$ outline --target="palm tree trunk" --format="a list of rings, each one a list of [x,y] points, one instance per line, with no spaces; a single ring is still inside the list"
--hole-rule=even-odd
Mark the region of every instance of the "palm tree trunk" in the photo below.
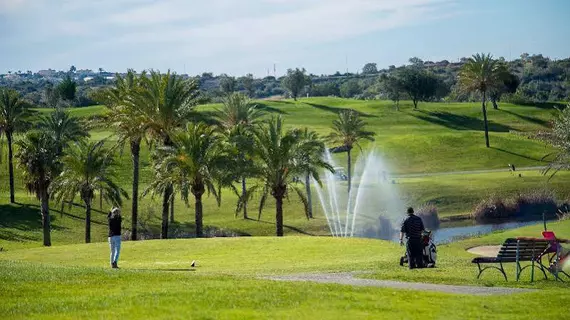
[[[138,210],[138,195],[139,177],[140,145],[141,139],[136,140],[132,140],[130,145],[131,149],[131,153],[133,166],[133,172],[132,195],[132,204],[131,227],[131,240],[137,240]]]
[[[50,232],[51,230],[49,210],[49,197],[46,186],[45,188],[42,183],[39,190],[40,194],[41,210],[42,221],[43,235],[43,246],[51,246],[51,236]]]
[[[170,186],[165,189],[163,197],[162,210],[162,222],[161,239],[166,239],[168,238],[169,208],[170,198],[172,194],[173,190],[173,186]],[[172,144],[169,137],[167,136],[166,136],[163,142],[165,146],[169,146]]]
[[[283,236],[283,196],[279,195],[275,195],[276,203],[276,234],[279,238]]]
[[[489,142],[488,125],[486,107],[485,103],[486,99],[486,93],[487,92],[483,91],[482,104],[482,109],[484,120],[485,138],[486,143],[486,147],[489,148],[490,146]]]
[[[168,239],[169,209],[170,197],[172,192],[172,188],[171,186],[167,188],[166,189],[163,195],[162,212],[162,218],[161,235],[161,239]]]
[[[102,210],[103,200],[103,190],[101,187],[99,194],[99,204],[100,210]]]
[[[309,173],[306,173],[305,180],[305,184],[307,197],[308,203],[308,210],[307,214],[309,219],[312,219],[313,217],[312,204],[312,199],[310,181],[310,177]]]
[[[244,199],[243,202],[243,217],[244,219],[248,219],[247,209],[246,190],[246,178],[244,177],[242,177],[242,198]]]
[[[90,238],[91,224],[91,199],[84,200],[86,208],[85,229],[85,243],[90,243],[91,237]]]
[[[195,195],[195,217],[196,233],[196,237],[198,238],[202,238],[203,236],[203,209],[202,198],[202,194],[198,193],[196,194]]]
[[[7,130],[6,134],[8,145],[9,177],[10,199],[10,203],[15,203],[14,179],[13,162],[12,138],[12,132]]]
[[[171,198],[170,205],[170,223],[173,223],[174,221],[174,199],[175,195],[173,193]]]
[[[418,100],[414,99],[411,101],[413,101],[414,109],[417,109]]]
[[[351,169],[351,148],[350,146],[347,152],[348,163],[347,166],[348,187],[348,193],[350,193],[351,187],[352,176]]]

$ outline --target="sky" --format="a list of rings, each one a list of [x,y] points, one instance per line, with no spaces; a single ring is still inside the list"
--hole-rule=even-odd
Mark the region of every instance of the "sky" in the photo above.
[[[283,75],[287,68],[303,67],[312,74],[331,74],[337,71],[358,72],[366,62],[376,62],[379,68],[405,64],[410,57],[416,56],[424,60],[437,61],[445,59],[451,61],[480,52],[490,53],[497,57],[514,59],[522,53],[541,54],[553,58],[570,58],[570,42],[567,35],[570,30],[570,1],[564,0],[285,0],[6,0],[0,0],[0,73],[46,69],[68,70],[72,64],[77,68],[121,72],[130,67],[138,71],[145,69],[167,70],[194,75],[204,72],[225,73],[236,76],[252,73],[256,76],[275,75]]]

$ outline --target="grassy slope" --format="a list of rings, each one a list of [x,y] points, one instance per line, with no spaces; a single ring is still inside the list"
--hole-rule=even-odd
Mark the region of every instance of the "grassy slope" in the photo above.
[[[500,110],[489,110],[489,117],[492,122],[491,143],[494,148],[484,148],[479,104],[420,104],[420,111],[413,111],[408,103],[402,103],[402,111],[396,111],[389,102],[362,101],[328,98],[308,98],[296,104],[289,101],[259,101],[260,105],[271,114],[283,114],[289,126],[308,126],[326,135],[329,127],[340,107],[354,108],[363,114],[371,129],[377,132],[375,145],[385,155],[394,171],[399,173],[434,172],[477,169],[506,168],[506,163],[515,163],[518,167],[542,164],[538,159],[551,150],[540,143],[505,131],[512,129],[526,132],[542,129],[550,118],[553,110],[502,104]],[[460,214],[468,212],[479,199],[491,193],[510,194],[515,192],[544,186],[546,179],[535,172],[524,172],[522,178],[513,177],[506,173],[497,173],[470,175],[437,176],[395,179],[407,204],[417,205],[426,202],[436,202],[441,215]],[[0,246],[14,247],[36,245],[41,238],[39,219],[36,206],[23,210],[18,206],[7,205],[7,183],[1,183],[0,188],[0,204],[3,208],[0,219]],[[234,218],[233,208],[237,198],[229,191],[225,191],[221,208],[210,198],[205,201],[205,225],[253,235],[274,235],[273,217],[275,204],[270,200],[262,215],[262,223]],[[315,205],[317,219],[308,222],[303,216],[301,203],[293,196],[285,205],[285,223],[290,226],[285,232],[296,234],[299,230],[313,234],[327,234],[327,228],[319,206]],[[70,243],[82,241],[82,218],[84,214],[81,208],[66,209],[72,216],[53,211],[54,233],[54,243]],[[193,221],[193,208],[176,201],[176,220],[181,222],[173,227],[173,232],[185,232],[191,225],[186,221]],[[129,191],[131,182],[131,161],[127,148],[120,158],[119,182]],[[160,210],[159,202],[146,198],[141,201],[141,216],[156,215],[150,220],[156,232]],[[547,185],[563,197],[567,196],[570,175],[562,174]],[[144,185],[152,178],[148,149],[145,145],[142,152],[141,181]],[[102,105],[71,110],[76,116],[91,117],[106,111]],[[37,201],[23,191],[21,179],[17,177],[17,199],[25,204],[37,205]],[[93,241],[105,241],[105,226],[94,224]],[[93,139],[108,137],[112,132],[102,129],[92,131]],[[0,171],[0,181],[7,181],[7,170],[4,161]],[[249,214],[257,218],[257,203],[259,199],[254,199]],[[216,105],[199,106],[201,112],[212,112]],[[345,163],[345,155],[336,155],[340,165]],[[95,216],[95,222],[104,222],[104,216],[100,214]],[[130,212],[130,201],[124,203],[124,212]],[[12,242],[15,238],[25,242]]]
[[[391,243],[375,240],[319,238],[312,237],[164,240],[123,243],[121,270],[112,270],[107,267],[108,246],[103,243],[17,250],[0,253],[0,318],[107,318],[112,315],[127,318],[223,318],[230,319],[253,318],[339,318],[472,319],[534,319],[546,313],[553,319],[565,318],[568,311],[564,306],[569,304],[568,285],[549,281],[538,281],[532,284],[525,278],[520,282],[505,282],[494,272],[485,273],[484,280],[476,280],[476,267],[469,263],[472,256],[463,249],[478,244],[499,244],[508,236],[539,235],[539,227],[527,227],[439,247],[437,269],[410,270],[398,266],[397,261],[402,249]],[[479,297],[378,288],[364,288],[336,285],[277,282],[256,279],[259,275],[319,271],[344,271],[367,270],[376,272],[365,277],[385,279],[476,285],[529,287],[536,288],[537,292],[505,296]],[[550,225],[559,236],[570,236],[570,220]],[[198,267],[193,271],[188,269],[191,259],[198,259]]]

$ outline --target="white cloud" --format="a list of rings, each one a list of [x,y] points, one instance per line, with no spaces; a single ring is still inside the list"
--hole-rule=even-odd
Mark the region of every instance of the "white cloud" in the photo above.
[[[453,1],[439,0],[217,0],[196,1],[175,0],[0,0],[0,12],[6,11],[15,31],[8,36],[8,44],[21,43],[23,38],[29,44],[54,44],[56,60],[71,58],[91,52],[117,48],[126,52],[136,52],[139,58],[146,57],[150,66],[157,56],[172,60],[219,55],[229,59],[237,54],[246,54],[249,58],[275,52],[291,52],[300,47],[306,48],[383,30],[416,24],[448,15],[454,10]]]

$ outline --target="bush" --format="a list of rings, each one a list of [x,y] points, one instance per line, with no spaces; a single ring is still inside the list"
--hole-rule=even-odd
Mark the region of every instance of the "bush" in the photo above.
[[[542,219],[544,212],[546,215],[546,219],[553,219],[557,217],[558,207],[555,196],[552,192],[544,190],[537,190],[524,194],[518,195],[514,200],[514,205],[515,217],[522,220],[527,219],[533,220],[536,219]]]
[[[496,222],[510,220],[533,220],[542,219],[543,213],[546,213],[546,219],[556,219],[559,208],[555,196],[552,192],[545,190],[535,190],[518,195],[513,198],[504,199],[497,196],[491,196],[487,199],[482,200],[475,208],[471,215],[472,218],[478,222],[484,223],[489,222]]]
[[[478,222],[488,222],[504,220],[510,219],[514,217],[514,212],[511,205],[507,205],[502,199],[498,197],[493,195],[487,199],[482,200],[475,208],[475,210],[471,213],[471,217]]]
[[[416,215],[420,217],[424,223],[424,227],[429,230],[438,229],[440,225],[440,221],[438,215],[438,211],[436,206],[432,204],[424,204],[416,210]]]

